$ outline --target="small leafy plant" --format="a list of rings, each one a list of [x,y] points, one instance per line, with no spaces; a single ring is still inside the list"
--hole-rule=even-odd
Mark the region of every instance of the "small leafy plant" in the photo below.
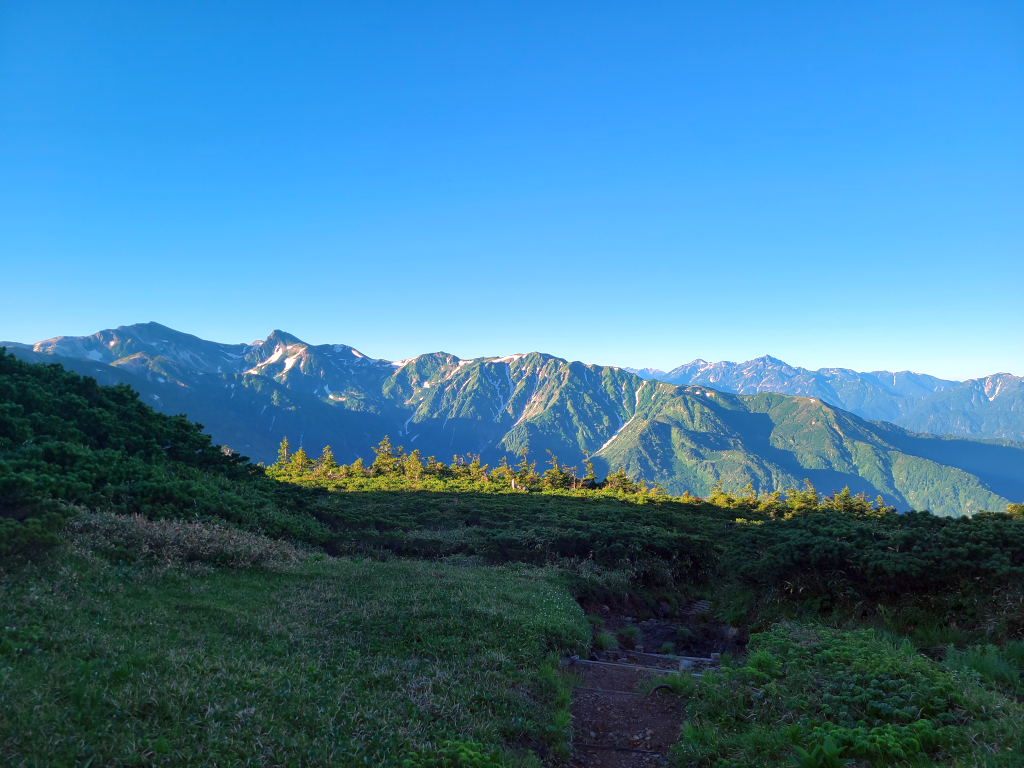
[[[794,746],[795,755],[791,758],[793,765],[799,768],[840,768],[853,762],[852,760],[844,761],[840,759],[841,749],[830,736],[826,736],[822,744],[817,746],[810,752],[798,746]]]
[[[637,692],[644,694],[650,694],[661,686],[667,685],[675,695],[691,695],[696,688],[696,680],[689,674],[672,673],[664,676],[655,676],[644,678],[637,686]]]
[[[621,638],[624,646],[628,648],[634,647],[640,641],[641,633],[639,629],[635,626],[627,626],[619,632]]]
[[[447,740],[435,749],[420,753],[412,753],[402,764],[403,768],[500,768],[503,763],[493,749],[489,749],[476,742],[466,742],[454,740]]]
[[[593,637],[593,646],[598,649],[604,651],[618,649],[618,642],[614,636],[607,632],[600,632]]]

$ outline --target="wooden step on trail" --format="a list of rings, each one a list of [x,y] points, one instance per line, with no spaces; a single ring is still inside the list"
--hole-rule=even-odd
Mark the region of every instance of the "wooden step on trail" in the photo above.
[[[698,614],[703,614],[710,611],[711,603],[706,600],[699,600],[687,606],[680,614],[683,618],[692,618]]]
[[[579,664],[612,667],[637,670],[650,673],[669,674],[686,670],[680,667],[674,668],[656,667],[616,662],[593,661],[591,660],[578,659],[573,661],[569,660],[569,665]],[[702,673],[689,673],[696,677],[701,677]]]
[[[572,707],[573,729],[571,766],[575,768],[658,768],[668,764],[668,751],[678,740],[684,716],[684,703],[680,697],[662,692],[652,695],[644,695],[636,692],[641,682],[648,678],[662,676],[675,670],[636,664],[623,664],[564,658],[563,663],[573,665],[582,677],[581,684],[574,689]]]

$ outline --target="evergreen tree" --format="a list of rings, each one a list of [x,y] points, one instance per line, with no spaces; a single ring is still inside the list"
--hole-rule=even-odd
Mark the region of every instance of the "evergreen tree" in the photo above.
[[[593,463],[589,453],[585,453],[585,459],[584,464],[585,474],[581,482],[579,487],[587,489],[596,489],[599,484],[595,472]]]
[[[543,479],[545,486],[554,489],[566,489],[574,485],[574,478],[567,472],[567,468],[560,466],[556,457],[550,450],[546,450],[550,457],[551,468],[544,472]]]
[[[374,476],[389,475],[394,474],[395,468],[395,456],[394,451],[390,442],[389,436],[386,435],[374,449],[375,454],[375,458],[371,468],[371,472]]]
[[[585,472],[584,481],[591,481],[596,483],[597,479],[591,457],[588,452],[585,456],[585,460],[584,464]]]
[[[289,448],[289,444],[287,436],[284,436],[279,446],[278,455],[278,459],[274,466],[283,469],[288,463],[290,457]]]
[[[309,457],[301,446],[292,456],[288,464],[288,468],[289,474],[293,477],[301,477],[309,473],[315,463]]]
[[[729,493],[723,490],[723,482],[720,477],[713,487],[709,496],[708,500],[715,505],[722,507],[730,508],[735,506],[736,499]]]
[[[820,496],[809,479],[805,479],[805,488],[801,491],[791,488],[787,489],[786,504],[790,510],[787,514],[794,515],[817,511],[820,505]]]
[[[409,455],[405,457],[403,464],[404,464],[403,473],[408,480],[415,482],[420,478],[424,470],[423,462],[421,461],[419,449],[412,451]]]
[[[749,480],[748,483],[742,492],[743,495],[742,500],[746,506],[752,509],[757,505],[757,493],[752,484]]]
[[[536,473],[536,462],[528,462],[528,442],[517,452],[521,459],[520,463],[517,465],[515,479],[518,484],[522,486],[528,486],[534,484],[540,478]]]
[[[471,460],[469,464],[469,474],[471,478],[479,480],[486,480],[488,465],[482,465],[480,455],[476,454],[471,454],[470,457]]]
[[[620,466],[616,472],[608,476],[603,485],[606,489],[624,493],[634,493],[640,490],[646,490],[646,486],[641,483],[636,483],[628,477],[623,466]]]
[[[330,474],[337,470],[338,466],[334,458],[333,454],[329,445],[324,447],[320,457],[317,462],[316,468],[316,472]]]

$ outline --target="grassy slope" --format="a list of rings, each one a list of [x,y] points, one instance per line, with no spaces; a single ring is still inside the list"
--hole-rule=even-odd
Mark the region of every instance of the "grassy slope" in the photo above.
[[[565,740],[565,714],[558,716],[556,677],[542,669],[551,651],[578,647],[588,634],[579,607],[541,571],[461,567],[405,561],[382,563],[332,559],[275,572],[260,569],[192,571],[113,567],[95,559],[64,552],[44,563],[3,577],[0,587],[0,613],[6,628],[0,663],[0,764],[14,766],[133,765],[347,765],[366,760],[375,765],[397,765],[410,750],[452,738],[513,747],[512,763],[528,763],[526,748],[544,750]]]

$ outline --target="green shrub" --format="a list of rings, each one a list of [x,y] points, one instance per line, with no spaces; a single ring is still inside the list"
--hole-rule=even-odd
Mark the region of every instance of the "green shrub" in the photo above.
[[[65,516],[56,512],[49,512],[38,516],[29,518],[21,522],[14,520],[0,517],[0,560],[6,560],[18,557],[36,557],[61,542],[57,532],[64,526]]]
[[[637,644],[641,638],[641,632],[638,627],[632,625],[622,628],[619,633],[621,638],[631,645]]]
[[[1003,648],[1003,653],[1006,658],[1016,665],[1019,669],[1024,670],[1024,642],[1020,641],[1008,641]]]
[[[496,750],[489,749],[478,743],[450,740],[444,742],[435,749],[413,754],[403,762],[403,768],[501,768],[504,764]]]
[[[614,636],[606,632],[600,632],[593,637],[593,644],[597,649],[606,651],[616,649],[619,647],[618,642]]]
[[[696,680],[689,674],[672,673],[664,676],[650,676],[641,680],[637,687],[637,692],[644,694],[651,694],[658,686],[668,685],[673,693],[679,695],[691,695],[696,688]]]
[[[0,557],[34,557],[57,544],[56,533],[74,505],[157,518],[217,519],[274,536],[321,544],[329,538],[327,530],[306,511],[323,492],[278,484],[242,457],[212,445],[202,426],[183,417],[162,415],[140,401],[138,394],[126,386],[100,387],[94,379],[63,370],[62,365],[32,365],[0,351]]]
[[[586,618],[589,624],[593,627],[599,627],[604,625],[604,621],[601,617],[594,615],[588,615]]]
[[[1022,649],[1023,643],[1010,643],[1002,650],[993,645],[983,646],[971,646],[962,651],[950,647],[944,659],[944,666],[952,670],[976,673],[985,684],[993,686],[1010,695],[1024,695],[1024,669]]]
[[[814,747],[813,751],[809,752],[798,746],[794,746],[795,756],[792,763],[800,768],[839,768],[853,761],[844,761],[839,758],[842,750],[830,736],[826,736],[822,744]]]
[[[675,651],[675,644],[671,642],[666,642],[660,646],[658,652],[664,654],[673,654]]]
[[[800,765],[828,765],[833,760],[862,760],[878,766],[923,759],[970,750],[969,730],[990,727],[994,704],[966,695],[951,675],[923,657],[908,643],[895,644],[880,637],[872,630],[850,631],[785,624],[751,637],[747,664],[723,666],[719,674],[702,677],[687,708],[692,724],[676,751],[683,762],[743,766],[777,765],[792,758]],[[1019,731],[1004,746],[1018,752],[1024,745]],[[1006,717],[1024,717],[1024,711],[1006,712]],[[788,728],[779,728],[779,722],[792,722]],[[713,728],[714,739],[703,738]]]

